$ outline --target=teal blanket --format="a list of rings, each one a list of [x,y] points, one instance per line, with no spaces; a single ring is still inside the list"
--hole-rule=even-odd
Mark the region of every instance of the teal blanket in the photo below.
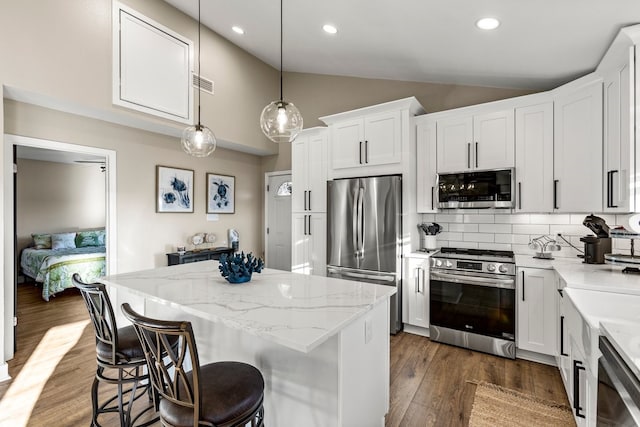
[[[74,273],[78,273],[84,282],[92,282],[106,274],[106,248],[101,246],[57,250],[26,248],[22,252],[20,265],[24,274],[33,278],[36,282],[43,283],[42,296],[45,301],[49,301],[50,296],[74,286],[71,279]]]

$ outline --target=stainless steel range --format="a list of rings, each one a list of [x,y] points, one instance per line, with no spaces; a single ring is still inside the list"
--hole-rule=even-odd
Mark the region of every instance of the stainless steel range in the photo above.
[[[516,326],[515,295],[516,275],[514,254],[510,251],[452,248],[442,248],[440,252],[431,258],[430,281],[430,336],[432,340],[515,359],[515,330]]]

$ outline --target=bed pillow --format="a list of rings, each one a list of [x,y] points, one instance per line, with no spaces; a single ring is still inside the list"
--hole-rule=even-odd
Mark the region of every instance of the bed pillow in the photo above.
[[[65,249],[76,248],[75,237],[76,239],[76,232],[71,232],[69,233],[63,233],[55,234],[51,235],[51,248],[54,250]]]
[[[51,249],[52,245],[52,239],[50,234],[39,233],[35,233],[31,235],[33,239],[34,243],[34,247],[37,249]]]
[[[83,247],[101,246],[105,246],[105,229],[95,230],[81,231],[76,234],[75,241],[76,247],[80,248]]]

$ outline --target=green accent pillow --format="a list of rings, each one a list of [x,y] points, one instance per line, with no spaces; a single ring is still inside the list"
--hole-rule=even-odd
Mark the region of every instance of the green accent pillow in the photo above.
[[[96,230],[81,231],[76,234],[75,241],[76,247],[105,246],[105,229],[100,229]]]
[[[34,243],[34,247],[37,249],[51,249],[52,245],[52,241],[51,236],[50,234],[39,233],[35,233],[31,235],[33,239]]]
[[[66,249],[76,248],[75,240],[76,236],[76,232],[71,232],[67,233],[60,233],[51,235],[51,247],[53,250]]]

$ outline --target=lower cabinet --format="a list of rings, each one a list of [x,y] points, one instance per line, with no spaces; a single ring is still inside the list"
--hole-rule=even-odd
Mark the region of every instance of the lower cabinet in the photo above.
[[[293,223],[292,227],[292,272],[300,273],[304,274],[326,276],[326,214],[322,213],[294,213],[292,216]]]
[[[405,259],[404,293],[406,313],[402,321],[411,325],[425,328],[429,328],[429,259],[422,257],[415,257],[407,256]]]
[[[550,269],[526,268],[520,267],[517,272],[518,274],[516,295],[517,301],[517,348],[534,352],[553,356],[557,354],[557,342],[558,321],[557,314],[558,310],[557,305],[558,294],[556,290],[555,271]]]

